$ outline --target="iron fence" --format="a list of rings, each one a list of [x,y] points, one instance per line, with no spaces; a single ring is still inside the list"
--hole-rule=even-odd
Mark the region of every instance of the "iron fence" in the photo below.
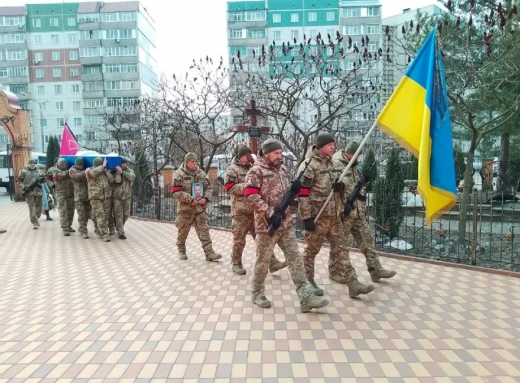
[[[369,193],[367,203],[368,207],[366,217],[372,230],[375,248],[382,251],[462,264],[520,272],[520,201],[508,200],[497,198],[493,191],[484,189],[480,191],[474,190],[470,196],[466,225],[463,235],[459,232],[460,210],[460,194],[458,203],[449,213],[444,215],[429,227],[425,226],[425,210],[418,196],[413,191],[403,191],[402,196],[402,211],[404,216],[396,237],[390,238],[386,227],[378,225],[372,217],[374,195]],[[157,208],[152,188],[149,184],[145,192],[135,193],[132,206],[132,214],[137,217],[169,221],[174,221],[177,215],[176,201],[170,192],[170,186],[162,187],[159,199],[161,208]],[[231,229],[231,200],[222,185],[215,183],[214,194],[207,209],[210,226]],[[298,237],[303,239],[304,233],[302,222],[295,216],[296,222],[295,230]],[[349,238],[350,246],[356,247],[353,239]],[[399,224],[390,218],[389,224]]]

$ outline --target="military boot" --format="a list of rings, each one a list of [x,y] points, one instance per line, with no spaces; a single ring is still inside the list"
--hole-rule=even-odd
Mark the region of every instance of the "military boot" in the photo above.
[[[343,284],[347,284],[348,282],[347,278],[344,276],[340,274],[336,274],[332,275],[329,275],[329,279],[338,283]]]
[[[33,224],[33,229],[38,229],[39,225],[35,224]]]
[[[187,260],[188,258],[185,250],[179,250],[179,259],[182,260]]]
[[[85,239],[89,239],[88,233],[87,235],[86,233],[82,235],[82,238]]]
[[[107,236],[106,236],[103,238],[104,242],[110,242],[111,241],[109,237]]]
[[[246,274],[246,270],[243,268],[242,264],[233,264],[232,268],[233,272],[239,275],[244,275]]]
[[[253,303],[258,306],[262,308],[270,308],[271,306],[271,302],[263,295],[261,296],[253,297]]]
[[[222,258],[222,256],[221,255],[214,252],[213,252],[206,254],[206,261],[217,261],[217,260]]]
[[[103,237],[101,233],[102,232],[100,232],[97,230],[95,230],[95,234],[101,239],[103,239]]]
[[[281,262],[277,260],[277,261],[270,264],[269,268],[269,272],[272,273],[273,273],[280,270],[285,268],[287,265],[285,261],[283,262]]]
[[[70,225],[68,229],[70,233],[72,233],[76,232]]]
[[[63,230],[63,235],[66,236],[70,236],[70,233],[68,228],[64,229]]]
[[[308,312],[312,309],[318,309],[328,305],[329,301],[327,299],[314,296],[313,297],[309,299],[304,302],[301,302],[301,313],[306,313]]]
[[[355,298],[361,294],[367,294],[374,290],[375,288],[376,287],[371,284],[369,285],[365,285],[356,280],[349,282],[347,285],[349,289],[349,295],[351,298]]]
[[[309,281],[314,290],[314,295],[319,296],[323,296],[324,293],[322,289],[318,287],[316,283],[313,279],[309,279]]]
[[[390,270],[381,269],[381,270],[373,274],[371,274],[371,278],[373,282],[375,282],[379,281],[384,278],[385,279],[394,277],[396,275],[396,271]]]

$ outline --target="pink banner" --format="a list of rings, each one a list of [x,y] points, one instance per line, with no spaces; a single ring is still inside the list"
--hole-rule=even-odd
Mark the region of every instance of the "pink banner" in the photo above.
[[[77,142],[69,128],[66,122],[63,129],[62,139],[60,149],[60,156],[65,155],[75,155],[79,150],[79,146]]]

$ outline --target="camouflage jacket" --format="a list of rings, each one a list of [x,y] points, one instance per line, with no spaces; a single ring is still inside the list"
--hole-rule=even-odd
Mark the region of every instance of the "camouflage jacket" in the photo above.
[[[114,173],[113,196],[111,196],[115,199],[122,200],[130,199],[132,192],[132,184],[136,176],[133,170],[127,167],[128,168],[124,169],[122,175],[118,172]]]
[[[77,169],[74,165],[69,170],[69,174],[71,179],[73,183],[74,191],[74,202],[83,202],[89,200],[87,178],[85,169],[81,170]]]
[[[112,189],[111,185],[114,181],[114,175],[108,171],[105,170],[101,164],[100,166],[93,168],[88,168],[86,171],[87,175],[88,189],[89,200],[99,200],[103,201],[112,198]]]
[[[345,190],[341,193],[342,203],[344,205],[347,198],[351,193],[355,187],[356,183],[362,178],[362,174],[357,166],[353,166],[341,180],[341,181],[345,183]],[[344,155],[342,151],[334,153],[333,160],[335,177],[339,177],[349,163],[349,161]],[[364,217],[366,210],[366,202],[357,199],[355,203],[355,211],[351,212],[351,217],[354,213],[359,217]],[[366,197],[366,187],[363,187],[360,192],[360,196]]]
[[[69,170],[62,170],[57,167],[52,168],[52,173],[53,179],[55,183],[55,195],[58,197],[74,197],[74,188],[69,174]]]
[[[255,225],[255,229],[256,233],[267,233],[269,224],[268,216],[269,218],[276,208],[281,202],[287,189],[289,188],[291,180],[291,176],[288,171],[283,165],[275,166],[263,157],[259,157],[246,176],[246,187],[244,193],[247,203],[254,209]],[[284,230],[293,227],[292,210],[290,205],[285,212],[286,216],[278,230]]]
[[[333,167],[332,158],[323,156],[314,146],[307,155],[306,161],[299,166],[298,173],[302,171],[305,166],[307,161],[311,161],[301,180],[302,184],[302,188],[299,195],[299,204],[298,211],[299,215],[302,220],[315,217],[324,204],[328,196],[332,190],[332,185],[336,178]],[[343,209],[342,199],[340,193],[334,193],[333,196],[327,204],[320,217],[338,217]]]
[[[31,185],[34,181],[44,176],[44,174],[36,168],[32,169],[28,166],[20,170],[20,171],[16,179],[16,183],[20,190]],[[33,196],[42,196],[42,186],[38,183],[32,190],[26,194],[26,197]]]
[[[246,177],[247,173],[251,167],[251,165],[245,165],[241,164],[238,158],[234,158],[232,164],[226,169],[225,184],[226,191],[231,195],[231,211],[232,217],[236,215],[253,215],[253,210],[247,203],[244,196],[244,191],[246,187]]]
[[[209,204],[212,194],[213,187],[210,183],[209,179],[204,171],[198,168],[195,172],[188,171],[184,162],[174,173],[172,191],[173,195],[178,202],[178,212],[191,213],[197,214],[205,211],[207,204],[203,206],[199,205],[193,206],[190,205],[193,200],[192,195],[192,184],[197,183],[202,183],[204,188],[203,192],[203,196]]]

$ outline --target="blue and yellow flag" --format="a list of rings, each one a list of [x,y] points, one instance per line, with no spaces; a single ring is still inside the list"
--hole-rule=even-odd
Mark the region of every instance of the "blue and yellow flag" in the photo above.
[[[432,221],[451,209],[456,203],[456,192],[455,169],[450,114],[445,74],[441,56],[437,48],[436,37],[436,28],[429,35],[378,118],[377,123],[381,130],[418,158],[418,191],[422,198],[426,208],[426,222],[429,226]]]

